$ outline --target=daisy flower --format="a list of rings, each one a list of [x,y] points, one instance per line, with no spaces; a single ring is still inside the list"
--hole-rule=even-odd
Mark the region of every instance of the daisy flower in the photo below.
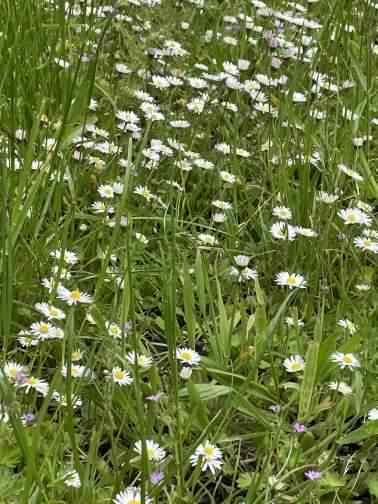
[[[359,248],[364,251],[369,251],[378,254],[378,241],[374,241],[370,238],[362,236],[363,237],[357,237],[353,240],[355,245]]]
[[[55,319],[57,320],[61,320],[65,319],[66,316],[64,312],[60,309],[46,303],[36,303],[35,305],[35,309],[41,313],[49,320]]]
[[[332,204],[336,202],[339,198],[340,197],[336,194],[328,193],[324,191],[319,191],[316,198],[318,202],[319,201],[328,204]]]
[[[77,471],[75,470],[69,470],[64,473],[63,477],[64,483],[66,486],[76,488],[80,488],[81,486],[81,482],[80,477]]]
[[[348,330],[351,335],[355,334],[355,333],[357,330],[357,328],[355,324],[349,320],[347,319],[341,319],[337,321],[337,325],[344,328]]]
[[[371,218],[364,212],[358,208],[345,208],[347,209],[342,209],[338,211],[338,216],[343,220],[346,225],[355,224],[370,226],[371,222]]]
[[[201,359],[200,355],[195,351],[189,348],[185,347],[183,348],[178,348],[176,351],[176,356],[178,360],[182,362],[182,363],[190,366],[194,366],[199,364]]]
[[[20,386],[20,388],[25,388],[26,393],[28,393],[33,389],[45,396],[47,395],[49,387],[48,383],[44,380],[42,380],[32,376],[31,376],[27,378],[26,378]]]
[[[73,290],[71,291],[63,286],[59,286],[57,290],[57,297],[62,300],[66,302],[69,306],[75,305],[79,303],[84,303],[89,304],[93,302],[93,298],[88,293],[82,292],[78,289]]]
[[[98,188],[98,192],[102,198],[111,199],[114,197],[114,190],[112,186],[110,185],[100,185]]]
[[[289,316],[285,318],[285,321],[288,327],[295,327],[295,326],[299,327],[303,327],[304,325],[304,321],[301,319],[296,319],[292,317]]]
[[[303,358],[299,355],[294,355],[285,359],[283,364],[287,371],[288,372],[293,373],[301,371],[305,368],[305,362]]]
[[[190,458],[192,466],[196,466],[200,463],[202,471],[210,470],[212,474],[215,474],[216,470],[221,469],[223,462],[223,456],[221,450],[215,445],[206,440],[205,443],[199,445],[196,449],[194,453]]]
[[[358,359],[351,353],[333,352],[335,353],[332,353],[330,358],[332,362],[333,362],[337,363],[340,367],[342,369],[348,368],[351,369],[360,367],[360,363]]]
[[[191,378],[193,370],[192,371],[192,367],[188,366],[184,366],[181,370],[179,374],[182,379],[184,380],[188,380]]]
[[[141,493],[140,489],[135,487],[127,487],[125,490],[117,494],[113,500],[113,504],[141,504],[142,500]],[[152,504],[152,499],[145,495],[145,504]]]
[[[57,328],[48,322],[40,321],[42,322],[36,322],[31,325],[30,330],[33,335],[38,337],[43,340],[50,339],[61,339],[65,336],[61,329]]]
[[[203,233],[202,233],[198,235],[198,238],[199,242],[203,245],[214,246],[218,244],[218,240],[213,236],[209,234]]]
[[[55,391],[52,394],[51,398],[60,404],[62,406],[67,408],[68,402],[67,398],[65,394],[60,394],[59,392]],[[73,409],[76,409],[82,406],[82,402],[81,398],[77,395],[73,394],[71,397],[71,401]]]
[[[119,367],[114,367],[111,372],[114,383],[121,385],[128,385],[132,383],[133,379],[129,373],[125,370],[124,370]]]
[[[73,252],[68,250],[64,250],[63,255],[63,259],[66,264],[75,265],[78,261],[78,255]],[[55,258],[56,259],[60,260],[62,256],[62,251],[58,249],[53,251],[50,254],[50,256]]]
[[[74,378],[81,378],[91,374],[90,370],[84,366],[80,365],[74,365],[74,363],[71,367],[71,377]],[[68,373],[67,367],[65,364],[62,368],[62,373],[63,377],[67,377]]]
[[[256,269],[253,269],[246,267],[241,270],[239,270],[235,267],[232,266],[229,271],[230,275],[237,278],[238,282],[246,281],[251,280],[256,280],[258,276]]]
[[[373,421],[377,421],[378,419],[378,408],[374,408],[368,411],[368,420]]]
[[[250,261],[250,257],[248,256],[242,255],[238,255],[233,257],[234,260],[236,265],[240,267],[247,267]]]
[[[359,182],[363,181],[363,177],[356,171],[352,169],[351,169],[344,164],[340,163],[339,165],[338,163],[338,169],[350,177],[354,180],[358,182]]]
[[[5,375],[10,382],[17,382],[21,379],[25,378],[26,372],[26,370],[24,366],[13,361],[9,361],[11,362],[6,362],[2,370],[2,374]]]
[[[296,227],[282,221],[281,221],[274,223],[271,227],[270,231],[274,239],[293,241],[297,235],[297,231]]]
[[[277,217],[278,218],[282,221],[284,221],[292,219],[292,212],[289,208],[282,206],[277,206],[279,207],[274,207],[272,212],[273,216]]]
[[[166,456],[166,451],[160,447],[157,443],[152,440],[146,440],[146,448],[148,460],[151,462],[159,462],[163,460]],[[142,441],[137,441],[134,445],[135,451],[140,455],[142,455]]]
[[[281,286],[287,286],[290,288],[288,289],[297,288],[305,288],[307,283],[303,276],[299,274],[294,273],[282,272],[281,272],[276,275],[276,283]]]
[[[109,335],[117,339],[120,339],[122,336],[122,331],[120,327],[115,323],[109,321],[105,321],[105,326],[107,330]]]
[[[136,356],[134,351],[128,353],[126,357],[129,362],[134,365],[135,363],[135,359],[136,359],[138,366],[144,369],[147,369],[151,367],[153,363],[153,358],[145,355],[143,354],[136,354]]]
[[[352,387],[350,387],[347,383],[343,382],[330,382],[328,385],[331,390],[337,391],[341,393],[343,395],[348,395],[352,394]]]
[[[220,171],[220,176],[223,181],[230,184],[234,184],[235,183],[237,179],[236,176],[226,171]]]

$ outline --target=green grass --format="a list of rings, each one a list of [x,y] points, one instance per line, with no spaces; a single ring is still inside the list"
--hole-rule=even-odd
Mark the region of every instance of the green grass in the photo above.
[[[0,329],[2,359],[0,365],[0,504],[118,503],[227,504],[345,504],[374,502],[378,496],[377,278],[378,231],[377,227],[378,7],[371,1],[265,2],[207,0],[117,1],[113,2],[81,1],[3,0],[0,4],[2,24],[0,39]],[[49,303],[60,310],[50,320],[35,303]],[[88,303],[67,304],[63,295],[84,297],[89,294]],[[278,286],[278,273],[294,275]],[[76,471],[74,481],[65,479],[69,471]],[[206,470],[203,452],[211,459]]]

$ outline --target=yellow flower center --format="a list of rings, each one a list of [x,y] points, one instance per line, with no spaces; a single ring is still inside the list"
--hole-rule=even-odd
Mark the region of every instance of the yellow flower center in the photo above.
[[[40,323],[40,332],[43,333],[48,333],[49,329],[49,327],[46,323],[42,323],[41,325]]]
[[[124,378],[125,376],[125,372],[122,370],[117,370],[116,372],[115,370],[114,377],[118,380],[120,380]]]
[[[343,362],[348,365],[352,364],[353,362],[353,358],[351,356],[347,355],[346,354],[343,358]]]
[[[287,283],[290,285],[295,285],[296,283],[296,277],[293,275],[289,275],[288,280],[287,278]]]
[[[70,296],[72,300],[76,301],[80,301],[81,298],[81,294],[79,290],[78,289],[74,289],[76,290],[71,291]]]
[[[38,380],[34,377],[29,377],[26,381],[26,383],[30,385],[34,385],[37,384]]]
[[[50,307],[49,310],[49,314],[52,316],[57,316],[59,312],[56,308]]]
[[[129,500],[127,504],[140,504],[140,500],[138,499],[131,499],[133,500]]]
[[[204,450],[205,454],[210,457],[213,456],[214,452],[214,448],[212,447],[206,447]]]
[[[8,372],[9,374],[9,376],[13,377],[11,378],[16,378],[17,374],[17,369],[15,368],[10,368]]]
[[[183,351],[182,353],[181,351],[181,355],[182,359],[188,360],[192,360],[192,356],[191,352],[187,351]]]
[[[301,363],[297,362],[293,362],[295,363],[292,363],[291,368],[292,366],[292,370],[296,371],[300,370],[302,366]]]

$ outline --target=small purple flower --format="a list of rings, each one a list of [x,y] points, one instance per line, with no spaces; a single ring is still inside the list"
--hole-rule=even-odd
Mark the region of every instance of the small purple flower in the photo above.
[[[21,418],[23,425],[27,426],[31,426],[34,422],[36,418],[34,414],[30,412],[25,414]]]
[[[320,471],[313,470],[309,470],[304,473],[306,477],[307,478],[311,480],[316,480],[321,478],[322,474]]]
[[[298,422],[295,422],[292,427],[294,432],[301,433],[308,431],[305,425]]]
[[[164,473],[161,471],[158,470],[151,473],[150,478],[151,483],[154,485],[156,485],[160,483],[164,478]]]

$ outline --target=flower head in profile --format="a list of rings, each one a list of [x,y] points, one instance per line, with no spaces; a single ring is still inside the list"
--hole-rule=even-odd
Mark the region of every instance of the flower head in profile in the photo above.
[[[272,225],[270,231],[274,239],[293,241],[296,237],[297,235],[297,231],[296,227],[291,225],[286,222],[282,221],[278,221]]]
[[[166,456],[166,451],[160,447],[158,443],[157,443],[152,440],[146,440],[146,445],[147,457],[150,462],[161,462]],[[140,455],[142,455],[142,441],[137,441],[134,446],[135,451]]]
[[[63,320],[66,316],[64,312],[60,309],[46,303],[36,303],[35,305],[35,309],[41,313],[49,320],[55,319],[59,320]]]
[[[355,334],[357,330],[357,327],[354,323],[348,319],[341,319],[337,321],[337,325],[344,328],[348,330],[348,331],[351,335]]]
[[[291,209],[283,206],[276,206],[278,207],[274,207],[272,212],[273,216],[277,217],[278,218],[282,221],[284,221],[292,219],[292,214]]]
[[[343,395],[349,395],[353,393],[352,387],[350,387],[347,383],[343,382],[330,382],[328,385],[331,390],[337,391],[341,393]]]
[[[49,387],[48,383],[44,380],[32,376],[28,376],[30,377],[25,378],[24,383],[20,384],[20,388],[24,388],[26,392],[28,394],[31,390],[35,390],[45,396],[47,395]]]
[[[223,456],[221,450],[215,445],[206,440],[204,443],[199,445],[196,449],[194,453],[190,458],[192,466],[201,465],[202,471],[210,470],[213,475],[217,470],[221,469],[223,462]]]
[[[360,367],[360,363],[358,359],[351,353],[350,353],[335,352],[331,354],[331,361],[337,363],[341,369],[345,369],[346,368],[351,369],[358,368]]]
[[[78,289],[75,289],[71,291],[63,286],[59,286],[57,290],[57,297],[62,300],[66,302],[69,306],[75,305],[81,303],[89,304],[93,302],[93,299],[88,293],[82,292]]]
[[[301,371],[305,368],[305,362],[303,358],[299,355],[293,355],[285,359],[283,364],[287,371],[287,372],[294,373]]]
[[[64,483],[66,486],[76,488],[80,488],[81,486],[81,482],[80,477],[77,471],[75,470],[69,470],[64,473],[63,477]]]
[[[136,487],[127,487],[126,489],[117,494],[113,500],[113,504],[142,504],[142,498],[140,489]],[[152,499],[146,495],[144,500],[145,504],[152,504]]]
[[[299,274],[286,272],[281,272],[276,275],[276,283],[281,286],[286,286],[290,288],[288,289],[299,288],[305,288],[307,283],[303,276]]]
[[[132,351],[127,354],[126,358],[130,364],[135,365],[135,361],[139,367],[143,369],[148,369],[152,366],[153,362],[153,358],[149,356],[142,354],[137,354],[136,355],[134,351]]]

